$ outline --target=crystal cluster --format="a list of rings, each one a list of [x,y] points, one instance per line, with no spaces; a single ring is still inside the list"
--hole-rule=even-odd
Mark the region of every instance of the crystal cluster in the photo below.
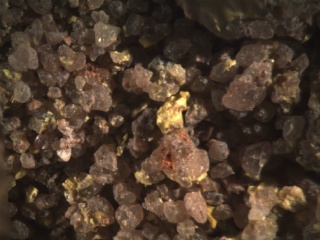
[[[206,177],[209,166],[209,159],[206,151],[197,148],[188,134],[186,128],[178,131],[167,134],[163,137],[158,147],[152,152],[151,156],[142,163],[141,170],[135,173],[137,180],[142,183],[148,185],[155,183],[164,178],[163,172],[168,178],[178,182],[181,186],[190,187],[193,182],[198,182]]]
[[[3,186],[0,197],[0,239],[15,239],[198,240],[255,239],[268,240],[275,239],[308,240],[319,239],[320,231],[320,136],[320,81],[319,62],[320,1],[286,0],[265,1],[245,0],[205,1],[183,0],[0,0],[0,120],[2,136],[0,140],[0,180]]]

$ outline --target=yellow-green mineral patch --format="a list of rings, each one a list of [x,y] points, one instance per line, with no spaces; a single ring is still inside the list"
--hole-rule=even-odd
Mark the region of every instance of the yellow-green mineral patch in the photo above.
[[[180,92],[178,96],[173,96],[168,99],[164,104],[157,112],[157,124],[160,128],[161,132],[165,134],[175,129],[178,129],[183,128],[184,125],[182,113],[185,110],[187,110],[187,102],[190,96],[191,95],[187,92]]]

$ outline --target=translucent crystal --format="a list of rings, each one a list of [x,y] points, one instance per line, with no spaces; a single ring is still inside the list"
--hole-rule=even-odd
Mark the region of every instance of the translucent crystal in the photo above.
[[[15,102],[23,103],[27,102],[31,97],[31,90],[29,86],[25,83],[22,81],[18,81],[14,86],[13,96],[13,100],[17,101]]]
[[[272,67],[271,63],[265,62],[259,63],[254,63],[247,68],[242,75],[237,75],[230,84],[226,94],[223,96],[222,101],[225,106],[230,109],[238,111],[251,111],[259,104],[263,101],[266,96],[266,86],[271,80],[271,73]]]
[[[116,173],[109,170],[96,165],[97,164],[92,164],[89,170],[89,172],[90,174],[96,183],[103,185],[109,184],[113,184],[116,180],[117,178]]]
[[[239,66],[235,60],[233,60],[228,56],[220,62],[213,66],[210,73],[209,78],[214,81],[222,83],[226,83],[233,79],[233,78],[236,74]]]
[[[273,58],[275,61],[275,65],[279,68],[283,68],[289,65],[292,60],[294,53],[293,49],[288,46],[285,44],[280,44],[279,46],[275,48],[272,54]]]
[[[5,131],[10,132],[14,131],[15,130],[21,126],[21,122],[19,118],[15,117],[11,117],[9,118],[5,118],[3,119],[3,123],[2,123],[5,130]]]
[[[137,197],[137,189],[138,187],[133,184],[128,184],[124,182],[120,182],[114,185],[113,186],[113,194],[115,199],[118,203],[120,205],[128,204],[133,203],[136,201]]]
[[[23,167],[27,169],[32,169],[36,167],[36,162],[33,155],[29,153],[24,153],[20,156],[20,160],[22,167]]]
[[[102,10],[100,11],[94,11],[91,13],[91,17],[95,22],[99,22],[100,21],[106,24],[108,24],[109,20],[109,16],[105,13],[106,12]]]
[[[58,87],[49,87],[47,95],[49,98],[53,98],[53,99],[62,97],[62,93],[60,88]]]
[[[101,146],[100,146],[98,150],[94,153],[95,163],[96,161],[97,166],[107,169],[111,171],[116,171],[117,169],[117,157],[115,153],[116,152],[113,152],[111,147],[105,144]]]
[[[176,64],[171,62],[168,62],[166,66],[166,70],[168,74],[172,76],[177,83],[181,86],[186,82],[186,71],[180,64]],[[155,69],[157,69],[156,67]],[[152,67],[152,64],[151,65]]]
[[[160,197],[160,196],[159,192],[155,191],[152,192],[147,194],[147,195],[144,200],[144,204],[143,205],[145,209],[155,214],[160,217],[163,217],[164,215],[164,204]]]
[[[241,239],[244,240],[253,240],[251,239],[267,240],[276,239],[276,235],[278,228],[277,224],[275,220],[271,218],[265,218],[264,220],[252,221],[249,222],[249,223],[243,231],[241,235]]]
[[[264,60],[268,58],[268,55],[270,51],[271,47],[271,46],[259,44],[249,44],[244,46],[243,46],[237,54],[235,58],[237,63],[241,66],[246,67],[250,65],[254,62],[259,62]]]
[[[283,74],[277,75],[274,80],[274,89],[271,96],[271,100],[275,103],[292,103],[297,101],[300,93],[299,87],[300,79],[298,72],[294,71],[290,71]]]
[[[8,61],[9,63],[12,68],[18,71],[26,71],[29,69],[36,70],[39,66],[39,62],[36,50],[35,50],[28,45],[30,44],[20,44],[15,51],[10,56],[9,54]]]
[[[192,125],[196,125],[197,124],[206,118],[209,114],[209,112],[207,104],[200,99],[191,99],[190,103],[190,106],[186,113],[185,118],[186,124]]]
[[[96,228],[103,227],[107,226],[115,222],[114,214],[114,210],[110,202],[106,199],[102,197],[92,197],[85,203],[80,203],[77,205],[77,209],[70,217],[70,224],[74,227],[76,231],[83,234],[91,232],[96,230]]]
[[[191,219],[187,219],[177,224],[177,232],[183,236],[185,237],[189,237],[195,234],[196,225],[194,223]]]
[[[94,25],[95,40],[95,44],[99,47],[104,48],[109,47],[109,46],[117,41],[118,34],[120,33],[121,29],[117,27],[103,23],[104,22],[99,22]]]
[[[75,85],[77,89],[78,90],[82,90],[86,83],[86,82],[85,78],[81,76],[77,76],[74,80],[75,81]]]
[[[167,62],[163,60],[159,57],[155,57],[149,64],[149,68],[154,71],[153,84],[152,88],[148,92],[149,96],[152,100],[159,101],[165,101],[169,97],[174,95],[179,92],[179,88],[186,82],[185,69],[179,64],[175,64],[171,62]]]
[[[50,45],[56,45],[62,42],[65,37],[67,36],[67,32],[60,32],[57,25],[56,24],[53,15],[49,14],[42,16],[42,20],[44,32],[45,37],[47,41]]]
[[[184,198],[184,202],[186,210],[190,216],[191,216],[199,223],[205,223],[207,220],[207,205],[205,200],[201,194],[202,193],[196,192],[189,192],[188,194],[187,192]]]
[[[19,131],[15,131],[11,133],[10,138],[12,141],[13,146],[13,150],[14,150],[19,153],[24,153],[29,148],[30,144],[26,137],[25,132]]]
[[[47,44],[45,45],[43,45],[38,48],[38,52],[40,53],[40,61],[42,65],[45,70],[51,73],[58,71],[60,64],[57,54],[54,51],[51,45]]]
[[[209,167],[209,160],[206,151],[196,148],[190,137],[186,131],[186,128],[172,133],[165,135],[161,141],[159,147],[155,150],[153,152],[150,157],[146,159],[142,166],[143,171],[149,173],[153,174],[162,170],[166,175],[169,178],[177,182],[182,186],[189,187],[194,182],[200,181],[205,177]]]
[[[41,20],[37,18],[36,19],[32,21],[30,25],[25,29],[25,31],[29,36],[30,41],[36,46],[39,46],[41,41],[42,41],[43,35],[43,25]]]
[[[283,137],[286,141],[291,142],[293,142],[299,139],[301,136],[303,132],[305,124],[305,120],[304,117],[300,116],[289,116],[284,123],[283,128]]]
[[[246,175],[254,179],[258,179],[260,178],[260,174],[262,169],[268,161],[270,156],[272,152],[271,145],[269,142],[261,142],[263,143],[258,143],[248,146],[244,149],[240,158],[241,164],[246,173]]]
[[[224,178],[234,174],[234,172],[232,168],[228,163],[224,162],[223,163],[219,163],[211,168],[209,172],[211,178],[215,179],[220,178]]]
[[[81,172],[74,176],[70,177],[63,182],[62,185],[64,187],[65,191],[64,190],[64,195],[67,201],[71,204],[78,203],[76,202],[86,200],[94,196],[99,193],[102,187],[102,186],[98,184],[94,181],[92,176],[86,173]]]
[[[248,219],[253,221],[254,220],[262,220],[269,214],[271,210],[276,204],[278,199],[277,198],[277,193],[278,189],[276,187],[268,185],[267,185],[263,183],[257,186],[250,186],[248,189],[249,196],[249,200],[251,207],[251,208],[248,215]]]
[[[59,87],[60,87],[64,86],[68,79],[70,75],[70,73],[69,72],[65,70],[59,71],[53,73],[46,71],[43,69],[38,69],[37,71],[38,77],[39,75],[40,82],[46,86],[51,87],[55,86],[57,83]]]
[[[133,92],[137,94],[144,92],[149,92],[149,89],[152,88],[151,78],[154,74],[152,72],[144,68],[139,64],[138,64],[132,69],[128,69],[124,71],[124,76],[122,81],[122,85],[124,89],[130,92]]]
[[[164,214],[167,220],[171,223],[178,223],[183,221],[187,218],[188,214],[187,214],[184,202],[180,200],[176,201],[169,201],[164,203]]]
[[[209,151],[208,154],[210,159],[217,161],[222,161],[226,159],[229,155],[229,150],[228,146],[226,142],[219,141],[214,139],[213,139],[208,142],[209,147]]]
[[[27,33],[23,32],[20,32],[18,31],[11,34],[11,44],[14,49],[16,49],[20,46],[19,45],[23,44],[25,46],[30,45],[29,41],[29,37]]]
[[[133,230],[140,224],[143,219],[144,215],[143,210],[140,204],[126,204],[118,207],[117,211],[116,209],[115,217],[117,221],[120,225],[122,229],[131,231],[132,230]]]
[[[247,30],[246,34],[252,38],[257,39],[270,39],[272,38],[274,34],[274,30],[271,24],[267,21],[260,20],[256,20],[249,23],[246,30]]]
[[[58,49],[58,54],[59,60],[62,66],[67,70],[70,72],[81,70],[85,66],[86,62],[86,57],[83,53],[74,51],[69,47],[65,45],[61,45]]]
[[[87,94],[86,98],[90,98],[90,95],[94,97],[94,102],[91,107],[92,110],[97,110],[107,112],[111,106],[112,102],[111,95],[110,97],[111,91],[108,86],[104,85],[98,86],[100,85],[95,85],[88,91],[88,96]]]

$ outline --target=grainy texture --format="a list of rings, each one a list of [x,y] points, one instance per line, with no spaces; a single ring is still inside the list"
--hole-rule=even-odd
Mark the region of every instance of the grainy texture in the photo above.
[[[320,237],[320,154],[320,59],[319,54],[320,0],[236,0],[33,0],[0,0],[0,100],[1,148],[0,239],[9,231],[10,239],[95,240],[187,240],[266,239],[314,240]],[[11,227],[6,225],[7,218],[11,218]]]

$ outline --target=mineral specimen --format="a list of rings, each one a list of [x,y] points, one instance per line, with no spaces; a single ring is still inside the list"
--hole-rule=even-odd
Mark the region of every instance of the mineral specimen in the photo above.
[[[116,154],[112,151],[112,147],[104,144],[105,145],[100,146],[98,150],[94,154],[96,166],[107,169],[111,171],[116,171],[117,169],[117,158]]]
[[[140,223],[143,219],[143,210],[140,204],[127,204],[119,206],[115,213],[115,217],[121,228],[125,230],[129,230],[130,231],[135,229]]]
[[[169,201],[164,203],[164,207],[163,208],[164,214],[168,221],[172,223],[178,223],[183,222],[188,215],[186,211],[185,205],[183,201],[179,200],[174,202],[173,201]]]
[[[27,44],[23,43],[25,44],[19,44],[19,45],[16,50],[16,51],[9,55],[8,60],[9,63],[12,68],[18,71],[28,71],[26,70],[31,69],[36,70],[39,66],[39,62],[36,50],[35,50]]]
[[[90,232],[93,232],[96,228],[103,227],[107,226],[115,222],[114,214],[114,210],[112,206],[109,201],[102,197],[92,197],[85,203],[80,203],[77,205],[77,209],[70,217],[70,222],[78,231],[84,235]]]
[[[167,177],[177,182],[184,187],[189,187],[194,182],[200,181],[206,177],[209,165],[209,161],[206,151],[196,148],[196,147],[190,138],[185,129],[180,130],[164,136],[158,148],[152,153],[150,157],[146,159],[142,166],[141,174],[151,174],[162,171],[165,173]]]
[[[258,105],[263,101],[266,95],[266,87],[271,80],[271,73],[272,67],[271,63],[265,62],[259,63],[255,62],[246,69],[242,75],[237,75],[230,84],[227,93],[223,96],[222,101],[225,107],[233,110],[242,111],[251,111]]]
[[[227,144],[224,142],[218,141],[214,139],[213,139],[209,141],[209,150],[208,154],[210,159],[217,161],[221,161],[226,160],[229,154],[229,150]]]
[[[13,100],[18,102],[20,103],[24,103],[28,101],[31,97],[31,90],[29,86],[25,83],[21,81],[20,81],[15,84],[13,94]]]
[[[279,205],[283,208],[290,211],[295,212],[299,210],[299,208],[303,207],[306,203],[306,201],[305,196],[303,192],[300,188],[296,186],[291,186],[293,187],[285,187],[280,190],[278,194],[280,202]]]
[[[184,221],[177,224],[177,232],[181,235],[185,237],[189,237],[195,234],[195,230],[196,226],[192,220],[188,219],[184,220]]]
[[[244,0],[151,0],[0,0],[0,183],[0,239],[157,240],[269,240],[273,239],[308,240],[319,239],[320,203],[320,185],[318,179],[320,172],[320,65],[319,56],[320,0],[268,0],[264,1]]]
[[[120,33],[120,29],[117,27],[103,23],[104,22],[99,22],[95,24],[94,28],[95,38],[95,42],[98,47],[104,48],[108,47],[112,44],[116,42],[118,34]]]
[[[189,192],[191,193],[187,193],[184,198],[184,202],[186,210],[190,216],[191,216],[199,223],[205,223],[207,220],[207,216],[206,212],[207,210],[207,206],[205,200],[199,192]]]
[[[272,208],[276,205],[277,201],[277,193],[278,189],[277,188],[273,186],[269,186],[264,184],[261,184],[255,187],[249,187],[248,190],[249,196],[250,194],[249,200],[251,207],[250,212],[249,210],[248,218],[250,221],[263,220],[270,212]]]
[[[271,154],[271,144],[267,142],[263,142],[261,143],[257,143],[253,145],[248,146],[244,149],[242,154],[240,158],[241,164],[246,173],[246,175],[254,179],[259,179],[261,171],[264,166],[268,161]]]
[[[238,20],[242,20],[246,18],[251,18],[262,17],[267,8],[267,2],[258,2],[250,0],[243,0],[238,2],[228,1],[223,4],[210,1],[205,1],[201,4],[197,4],[191,0],[177,0],[178,4],[184,9],[185,14],[189,17],[197,19],[201,23],[211,31],[225,38],[238,38],[242,36],[230,31],[230,26],[228,29],[228,24]]]
[[[189,97],[189,93],[187,92],[180,92],[180,96],[174,97],[172,97],[158,110],[157,115],[157,124],[161,130],[164,134],[169,132],[175,129],[180,129],[184,127],[182,115],[182,111],[183,111],[187,109],[187,101]]]
[[[58,50],[58,54],[59,60],[62,66],[66,68],[65,69],[69,71],[69,72],[81,70],[84,66],[86,61],[85,56],[83,53],[79,52],[74,52],[72,49],[65,45],[61,45]]]

